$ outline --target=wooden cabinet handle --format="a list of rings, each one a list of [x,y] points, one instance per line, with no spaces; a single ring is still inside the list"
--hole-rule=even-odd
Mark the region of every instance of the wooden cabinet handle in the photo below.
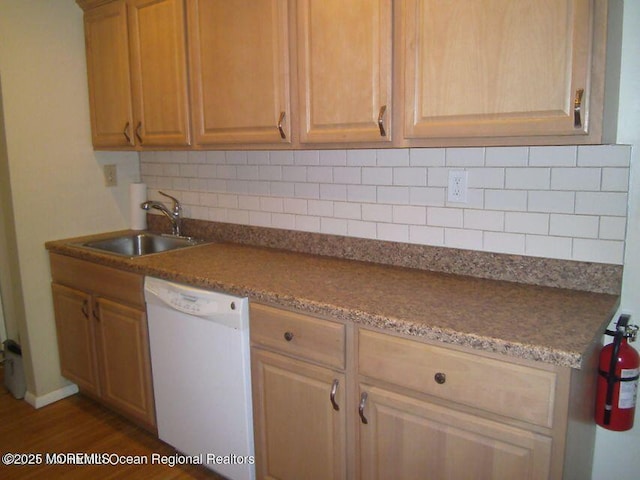
[[[127,141],[127,143],[132,144],[131,138],[129,134],[129,132],[130,122],[127,121],[124,128],[123,133]]]
[[[441,372],[439,372],[435,374],[434,379],[438,384],[444,384],[446,381],[446,374]]]
[[[378,119],[378,125],[381,137],[385,137],[386,135],[386,131],[384,125],[383,119],[386,111],[386,105],[384,105],[380,107]]]
[[[368,424],[368,421],[364,414],[364,410],[365,408],[368,395],[366,392],[362,392],[360,398],[359,409],[359,415],[362,423],[364,424]]]
[[[575,96],[574,103],[574,128],[582,128],[583,123],[582,120],[582,114],[581,110],[583,97],[584,93],[584,89],[578,89]]]
[[[339,406],[336,401],[336,397],[337,389],[339,384],[339,380],[338,379],[334,379],[330,393],[330,399],[332,406],[335,411],[339,411]]]
[[[288,331],[284,333],[284,339],[288,342],[289,342],[294,338],[294,334],[292,332]]]
[[[88,306],[88,301],[86,298],[83,302],[81,309],[81,311],[83,315],[86,319],[89,319]]]
[[[283,110],[280,114],[277,126],[281,137],[283,140],[286,139],[286,134],[283,128],[283,122],[285,118],[286,114]]]
[[[137,126],[135,132],[136,137],[139,143],[142,144],[143,142],[143,140],[141,136],[141,132],[142,122],[140,121]]]

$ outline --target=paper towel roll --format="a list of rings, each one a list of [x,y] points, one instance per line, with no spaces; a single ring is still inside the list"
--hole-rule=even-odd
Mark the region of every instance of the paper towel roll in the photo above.
[[[146,211],[141,208],[140,205],[147,200],[147,187],[145,183],[132,183],[129,190],[130,194],[130,225],[132,230],[144,230],[147,228]]]

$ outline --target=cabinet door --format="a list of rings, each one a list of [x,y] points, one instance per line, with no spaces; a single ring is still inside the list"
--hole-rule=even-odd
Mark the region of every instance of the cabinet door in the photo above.
[[[131,61],[135,124],[134,135],[141,146],[177,146],[190,144],[189,115],[186,57],[186,33],[184,4],[183,0],[128,0],[129,30],[131,37]]]
[[[405,138],[495,137],[586,134],[588,125],[589,83],[592,14],[589,0],[494,0],[486,1],[464,0],[405,0],[403,16],[404,43],[402,55],[405,93],[404,110]],[[573,112],[578,90],[584,90],[578,123]]]
[[[52,289],[59,353],[61,372],[63,376],[74,382],[85,392],[96,396],[100,395],[96,350],[94,338],[95,321],[93,317],[93,307],[90,295],[84,292],[53,283]]]
[[[551,438],[453,410],[449,408],[431,404],[371,386],[361,385],[361,391],[368,395],[362,412],[368,424],[360,423],[360,478],[370,480],[396,478],[421,480],[425,478],[482,480],[487,479],[548,479],[551,451]]]
[[[346,475],[345,437],[346,433],[345,378],[344,374],[254,348],[252,352],[252,365],[255,441],[258,479],[298,480],[302,479],[309,480],[344,479]],[[329,396],[336,381],[335,400],[337,411],[333,406]]]
[[[125,306],[99,297],[97,303],[98,324],[96,335],[102,387],[102,399],[112,406],[152,427],[155,425],[155,418],[146,314],[142,311]]]
[[[301,143],[349,142],[388,142],[391,138],[391,85],[392,17],[390,0],[325,0],[321,1],[301,0],[298,4],[298,69]]]
[[[129,58],[129,50],[126,5],[124,1],[117,1],[86,11],[84,18],[89,93],[91,117],[92,139],[94,147],[114,147],[133,146],[133,126]]]
[[[289,50],[287,0],[197,0],[189,3],[189,43],[191,63],[195,137],[196,144],[243,143],[291,143],[289,93]]]

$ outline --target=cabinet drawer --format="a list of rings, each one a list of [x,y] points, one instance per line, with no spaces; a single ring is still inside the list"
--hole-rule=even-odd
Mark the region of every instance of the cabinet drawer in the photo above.
[[[276,349],[281,352],[304,358],[341,369],[345,368],[345,327],[341,324],[296,313],[252,303],[250,307],[250,334],[251,342]]]
[[[457,351],[370,331],[359,330],[359,374],[388,382],[417,391],[497,414],[549,428],[552,426],[556,379],[555,373]]]
[[[143,286],[143,276],[67,256],[51,253],[50,258],[52,278],[54,282],[71,287],[100,296],[118,300],[131,305],[144,307]]]

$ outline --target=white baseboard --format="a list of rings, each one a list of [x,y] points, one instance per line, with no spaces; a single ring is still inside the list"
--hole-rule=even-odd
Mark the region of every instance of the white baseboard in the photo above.
[[[26,393],[24,399],[30,405],[37,409],[45,406],[67,397],[77,393],[79,390],[77,384],[71,384],[38,397],[28,390]]]

